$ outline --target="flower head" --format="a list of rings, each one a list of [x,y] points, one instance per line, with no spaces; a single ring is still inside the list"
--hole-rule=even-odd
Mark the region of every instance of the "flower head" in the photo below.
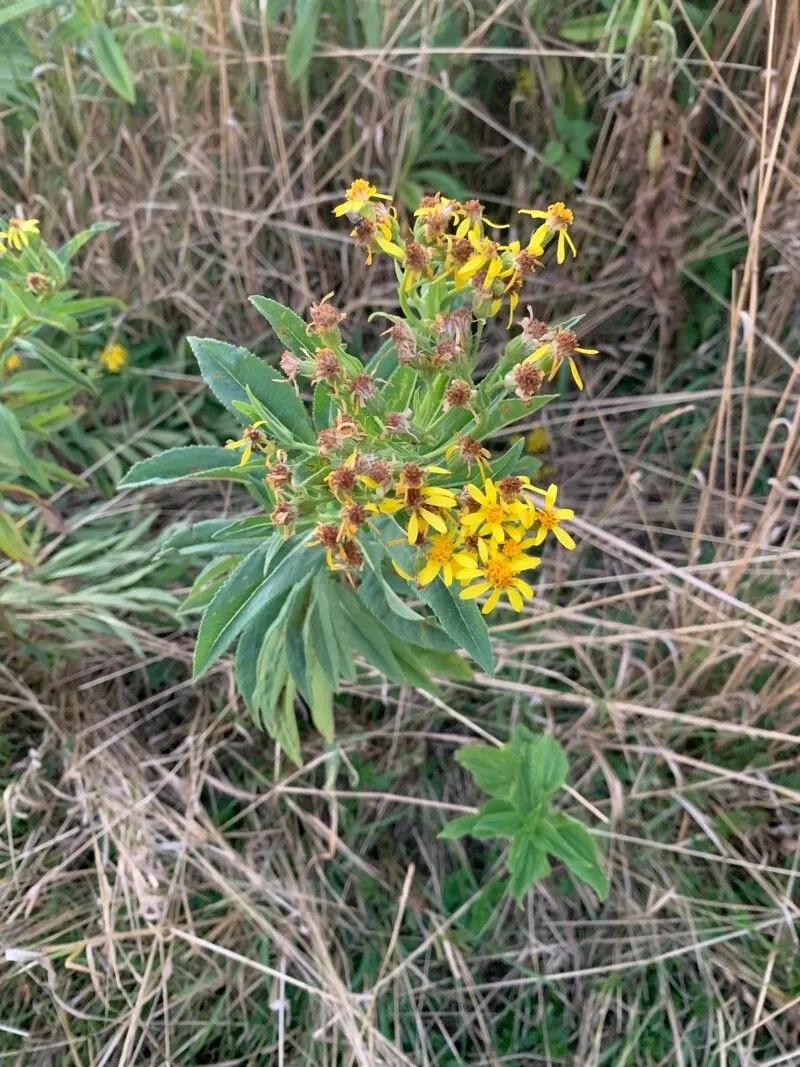
[[[12,352],[6,358],[3,365],[3,370],[5,374],[13,374],[21,368],[22,364],[22,360],[19,354]]]
[[[532,505],[533,517],[538,526],[538,530],[534,536],[534,544],[539,545],[544,541],[548,533],[552,533],[563,547],[570,550],[575,549],[576,543],[570,534],[560,524],[574,518],[574,510],[565,508],[557,508],[556,503],[558,490],[556,484],[550,484],[546,491],[535,487],[531,487],[534,492],[544,497],[544,502],[542,506]]]
[[[329,301],[333,294],[329,292],[320,302],[312,304],[309,310],[309,323],[307,327],[307,333],[311,335],[324,336],[328,334],[338,335],[339,324],[344,320],[345,315],[332,305]]]
[[[453,530],[432,535],[426,555],[426,562],[417,575],[417,580],[420,586],[428,586],[439,574],[447,587],[451,586],[454,578],[458,576],[462,568],[467,567],[471,569],[476,563],[475,554],[459,550],[456,545],[457,536]]]
[[[267,435],[259,428],[265,424],[262,419],[245,428],[241,438],[227,441],[225,449],[242,449],[242,454],[239,465],[243,467],[249,460],[255,447],[262,451],[270,444]]]
[[[127,363],[128,359],[128,353],[126,348],[122,345],[118,343],[111,343],[102,349],[98,357],[100,361],[109,373],[119,373]]]
[[[564,362],[568,363],[573,380],[579,389],[583,389],[584,385],[575,357],[575,353],[591,357],[598,354],[598,349],[579,347],[577,335],[571,330],[557,329],[550,340],[544,343],[532,353],[528,360],[533,363],[540,363],[545,366],[549,363],[548,380],[552,380]]]
[[[17,251],[21,251],[29,244],[31,237],[39,235],[39,220],[11,217],[9,221],[8,230],[0,232],[0,244],[4,241]]]
[[[523,209],[518,213],[545,220],[532,235],[529,244],[529,248],[541,248],[553,234],[557,234],[557,263],[562,264],[566,257],[566,246],[567,244],[575,257],[577,251],[568,231],[574,220],[573,212],[562,202],[557,202],[548,206],[546,211],[539,210]]]
[[[518,500],[508,500],[499,493],[496,483],[490,478],[486,478],[482,490],[473,484],[467,484],[466,490],[479,507],[461,518],[462,527],[468,533],[483,537],[488,536],[498,543],[502,543],[506,540],[507,525],[519,523],[526,516],[526,505]]]
[[[372,199],[392,200],[391,196],[379,192],[376,186],[363,178],[358,178],[352,182],[345,192],[345,199],[333,208],[333,214],[338,217],[350,212],[361,214],[369,206]]]
[[[517,397],[526,402],[530,402],[541,390],[544,380],[544,374],[541,369],[534,364],[531,359],[527,359],[513,367],[506,377],[506,383],[509,388],[513,388]]]
[[[482,614],[489,614],[497,605],[503,593],[513,608],[518,612],[522,610],[524,599],[531,599],[534,594],[532,587],[519,576],[521,572],[538,567],[541,562],[541,558],[524,555],[524,551],[511,557],[495,547],[484,561],[477,561],[469,568],[465,566],[460,571],[457,578],[467,585],[460,593],[461,599],[471,599],[489,593],[482,610]]]

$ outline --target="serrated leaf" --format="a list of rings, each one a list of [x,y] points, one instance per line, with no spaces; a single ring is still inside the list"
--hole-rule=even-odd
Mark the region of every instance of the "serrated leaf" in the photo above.
[[[221,479],[245,482],[252,480],[245,467],[240,467],[240,453],[219,446],[205,445],[191,445],[171,449],[136,463],[119,482],[118,489],[140,488],[149,485],[166,485],[180,480]]]
[[[487,674],[494,673],[494,661],[488,629],[481,613],[474,601],[460,599],[458,592],[454,587],[447,588],[442,581],[438,579],[419,591],[420,599],[429,606],[449,636],[476,661]]]
[[[215,339],[190,337],[188,341],[196,358],[204,379],[218,400],[242,422],[246,422],[233,402],[248,404],[252,396],[268,411],[270,415],[284,430],[289,443],[295,440],[314,445],[316,438],[303,402],[295,393],[290,383],[272,367],[245,349]]]
[[[497,747],[476,745],[460,748],[455,755],[455,760],[471,774],[480,788],[491,796],[502,799],[508,799],[512,790],[517,763],[517,758],[512,750],[507,746]]]
[[[496,837],[512,837],[519,832],[522,826],[522,818],[519,813],[509,807],[509,810],[485,813],[480,813],[473,829],[473,835],[480,840]]]
[[[272,327],[279,341],[289,349],[297,358],[306,359],[320,346],[316,338],[308,334],[306,324],[295,312],[276,301],[262,296],[250,296],[250,301],[260,314],[265,317]]]
[[[478,818],[478,815],[465,815],[456,818],[447,823],[439,833],[438,838],[444,840],[448,840],[457,839],[470,834]]]
[[[521,905],[524,895],[536,881],[549,875],[551,869],[544,849],[529,835],[519,835],[513,842],[509,853],[508,864],[511,875],[508,887],[509,891],[517,903]]]
[[[105,23],[97,22],[92,27],[90,38],[94,55],[99,69],[108,83],[118,95],[131,104],[136,100],[132,74],[120,47],[111,30]]]
[[[562,747],[552,734],[545,734],[529,742],[530,752],[528,769],[533,787],[541,797],[550,797],[564,785],[568,771],[568,760]]]
[[[608,880],[599,863],[599,854],[594,840],[588,830],[578,821],[560,812],[551,812],[536,830],[536,842],[567,865],[573,874],[591,886],[603,901],[608,896],[609,888]]]

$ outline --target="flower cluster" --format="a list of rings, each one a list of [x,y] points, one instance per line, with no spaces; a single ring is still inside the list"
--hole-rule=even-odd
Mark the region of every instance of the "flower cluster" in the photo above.
[[[521,574],[540,565],[540,557],[529,553],[551,534],[566,549],[576,546],[563,524],[574,517],[571,509],[557,507],[557,487],[539,489],[531,480],[536,462],[526,472],[515,457],[496,460],[484,442],[491,435],[549,400],[541,391],[566,362],[582,388],[575,354],[593,355],[596,350],[580,348],[571,323],[550,326],[529,312],[499,358],[482,378],[477,375],[483,319],[507,303],[513,318],[523,284],[539,265],[547,247],[554,242],[559,263],[574,246],[568,232],[573,214],[561,203],[530,215],[543,220],[526,242],[499,243],[488,234],[502,227],[486,218],[479,201],[461,203],[438,194],[423,197],[413,216],[412,231],[404,232],[389,197],[363,178],[353,182],[333,213],[351,217],[354,240],[365,249],[368,262],[378,253],[395,260],[402,315],[390,315],[385,344],[373,360],[365,363],[350,351],[342,332],[345,316],[329,294],[309,307],[304,331],[298,322],[278,363],[289,389],[314,391],[315,445],[281,440],[267,419],[256,418],[228,448],[241,451],[240,464],[263,468],[272,524],[286,535],[305,534],[308,547],[323,552],[326,564],[356,586],[364,567],[387,555],[411,593],[440,579],[448,588],[459,582],[461,599],[484,597],[483,613],[490,613],[503,598],[518,612],[534,591]]]
[[[19,252],[28,246],[31,237],[39,235],[39,220],[11,217],[6,230],[0,230],[0,256],[4,253],[7,247]]]
[[[561,202],[552,203],[546,210],[521,210],[520,214],[543,220],[524,244],[517,239],[503,244],[495,235],[507,227],[486,218],[482,204],[476,200],[459,201],[437,194],[423,197],[415,212],[412,232],[404,235],[395,209],[386,203],[390,198],[364,179],[357,179],[347,190],[345,200],[334,208],[334,215],[348,214],[356,223],[350,235],[365,251],[368,264],[376,252],[391,256],[399,266],[401,295],[407,294],[426,282],[449,284],[454,291],[471,293],[473,311],[478,318],[497,314],[507,300],[510,326],[525,282],[540,267],[547,245],[555,238],[557,263],[564,263],[567,246],[575,256],[576,249],[569,232],[574,213]]]

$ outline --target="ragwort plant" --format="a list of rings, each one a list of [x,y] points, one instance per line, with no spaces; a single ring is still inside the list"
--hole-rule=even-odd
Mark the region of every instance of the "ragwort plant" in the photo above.
[[[301,696],[325,741],[334,741],[333,698],[342,680],[354,680],[356,655],[390,681],[433,690],[432,676],[468,680],[471,671],[458,653],[462,649],[489,674],[494,670],[486,617],[503,607],[519,613],[535,593],[528,579],[548,547],[572,550],[571,509],[561,506],[557,485],[537,486],[519,443],[495,459],[485,444],[488,437],[536,411],[553,398],[543,390],[566,362],[579,389],[583,385],[576,357],[597,352],[580,346],[571,321],[550,327],[529,312],[488,373],[477,376],[485,320],[502,314],[512,327],[524,285],[554,248],[558,265],[576,251],[569,230],[574,215],[562,202],[521,214],[537,220],[526,242],[501,242],[502,228],[485,217],[482,203],[425,195],[414,212],[410,230],[402,224],[390,197],[358,178],[333,213],[348,218],[368,264],[377,256],[389,256],[395,263],[400,314],[388,316],[384,342],[367,361],[352,353],[342,334],[343,314],[328,295],[312,306],[305,321],[269,298],[251,297],[285,346],[276,370],[244,349],[211,339],[189,339],[204,377],[214,394],[242,423],[241,435],[223,446],[177,448],[135,465],[120,485],[166,484],[182,478],[222,478],[242,483],[259,507],[253,515],[202,522],[178,535],[184,550],[213,551],[184,604],[184,612],[202,611],[194,658],[195,677],[207,671],[238,639],[235,672],[240,691],[255,717],[298,765],[301,759],[295,700]],[[548,870],[548,850],[603,894],[606,887],[592,839],[582,825],[550,810],[550,798],[563,786],[567,763],[558,743],[521,731],[503,748],[464,750],[461,761],[492,798],[478,814],[453,822],[445,835],[506,836],[515,839],[508,857],[516,897]]]

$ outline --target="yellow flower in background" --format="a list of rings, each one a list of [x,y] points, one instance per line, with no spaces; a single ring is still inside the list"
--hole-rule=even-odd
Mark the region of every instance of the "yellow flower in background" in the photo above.
[[[549,451],[551,445],[550,436],[546,428],[540,426],[535,428],[528,433],[525,438],[525,452],[536,455]]]
[[[557,264],[562,264],[566,257],[566,245],[568,245],[574,257],[578,252],[567,230],[574,220],[573,212],[562,202],[557,202],[548,206],[546,211],[531,209],[522,209],[518,213],[545,220],[532,235],[529,247],[542,245],[552,234],[557,233]]]
[[[14,373],[20,369],[22,365],[22,358],[16,353],[11,353],[6,357],[3,367],[4,372],[9,375]]]
[[[576,543],[570,534],[560,526],[562,522],[573,519],[575,514],[572,509],[556,507],[558,489],[555,484],[550,484],[546,491],[532,486],[532,491],[545,497],[543,506],[532,505],[534,519],[540,525],[534,537],[534,544],[539,545],[544,541],[548,533],[552,533],[563,547],[570,550],[575,549]]]
[[[492,479],[488,478],[484,481],[483,491],[471,483],[465,486],[467,492],[479,507],[461,516],[461,526],[468,535],[488,536],[498,543],[504,543],[508,531],[505,527],[507,523],[518,524],[523,521],[529,509],[519,500],[505,500],[498,492],[497,487]]]
[[[454,530],[432,536],[426,558],[426,562],[417,575],[417,580],[420,586],[425,586],[429,584],[441,573],[444,584],[449,588],[452,584],[454,577],[458,577],[464,567],[472,569],[476,562],[474,554],[458,550],[456,543],[456,535]]]
[[[470,583],[460,592],[460,598],[466,600],[490,593],[482,609],[482,614],[489,614],[497,605],[503,593],[513,608],[518,612],[522,610],[524,599],[531,599],[534,594],[532,587],[519,576],[522,571],[534,569],[540,565],[542,559],[521,554],[514,558],[510,558],[496,549],[485,562],[476,562],[472,568],[463,567],[458,574],[459,581]]]
[[[344,201],[336,205],[333,209],[333,214],[338,217],[351,212],[360,214],[372,199],[392,200],[391,195],[379,193],[378,188],[363,178],[358,178],[346,190]]]
[[[12,217],[9,221],[8,230],[0,232],[0,242],[4,241],[17,251],[21,251],[29,244],[31,237],[39,235],[39,219],[27,219]]]
[[[100,353],[98,358],[109,373],[119,373],[128,361],[128,351],[124,346],[118,343],[111,343],[104,348]]]

